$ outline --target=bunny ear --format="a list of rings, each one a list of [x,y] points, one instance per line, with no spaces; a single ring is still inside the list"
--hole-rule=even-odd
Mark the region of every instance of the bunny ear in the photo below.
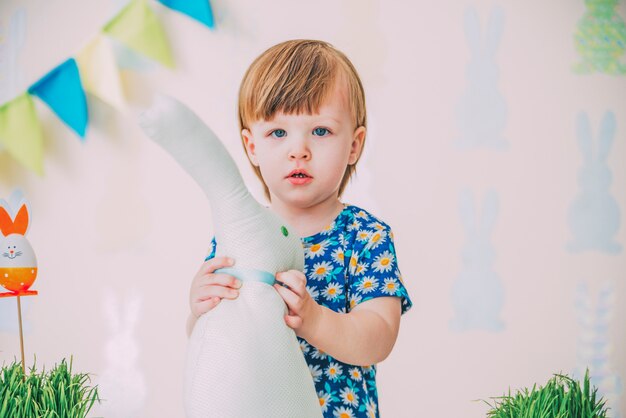
[[[616,127],[616,123],[614,113],[610,111],[605,113],[602,122],[598,146],[598,155],[597,160],[602,162],[606,161],[614,139]]]
[[[592,159],[592,138],[591,129],[588,117],[585,112],[580,112],[577,117],[577,137],[579,148],[582,153],[586,163],[591,163]]]
[[[486,31],[485,48],[486,55],[493,56],[495,53],[499,44],[502,35],[504,24],[504,13],[501,7],[495,6],[491,11],[491,12]]]
[[[13,233],[13,222],[6,206],[4,201],[0,201],[0,232],[3,236],[7,236]]]
[[[26,235],[27,231],[28,231],[30,222],[30,218],[29,214],[30,212],[28,208],[27,203],[23,202],[13,222],[13,227],[14,233],[22,235]]]
[[[467,42],[470,48],[474,53],[474,55],[478,55],[478,54],[481,49],[481,42],[480,25],[478,17],[476,10],[472,5],[465,10],[464,17],[464,29]]]
[[[475,227],[476,223],[475,207],[474,202],[473,195],[471,191],[467,189],[463,189],[460,193],[459,198],[459,209],[460,217],[467,233],[469,237],[474,234],[476,229]]]
[[[491,190],[488,191],[483,200],[483,208],[481,220],[480,225],[480,229],[485,237],[488,233],[492,231],[494,226],[498,211],[498,197],[495,191]]]

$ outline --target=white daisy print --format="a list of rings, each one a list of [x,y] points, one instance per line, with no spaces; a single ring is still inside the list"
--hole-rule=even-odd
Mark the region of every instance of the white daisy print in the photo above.
[[[337,263],[342,264],[344,263],[344,252],[342,248],[340,247],[338,247],[332,252],[332,256],[333,260]]]
[[[359,397],[355,394],[354,390],[349,387],[346,387],[340,391],[340,396],[344,404],[349,405],[354,407],[358,406],[358,401]]]
[[[330,282],[323,291],[322,293],[325,298],[329,300],[333,300],[337,298],[338,296],[342,294],[343,291],[339,283],[335,282]]]
[[[378,272],[387,272],[391,270],[393,266],[395,260],[395,256],[388,250],[377,256],[375,260],[372,264],[375,271]]]
[[[361,381],[362,377],[361,371],[356,367],[349,369],[349,374],[352,379],[353,380],[357,381]]]
[[[333,232],[335,224],[334,220],[333,222],[325,227],[324,228],[321,232],[322,235],[328,235]]]
[[[367,270],[368,268],[366,264],[362,263],[357,263],[357,265],[354,271],[354,274],[357,276],[363,275]]]
[[[354,272],[357,266],[358,262],[358,255],[355,253],[353,253],[350,259],[349,266],[351,272]]]
[[[308,353],[310,349],[310,347],[308,343],[304,341],[300,341],[299,343],[301,351],[304,353]]]
[[[317,287],[306,286],[306,288],[310,296],[315,300],[317,300],[319,296],[319,292],[317,288]]]
[[[333,412],[334,417],[339,418],[354,418],[354,414],[351,408],[342,406],[335,409]]]
[[[365,211],[361,210],[355,214],[355,216],[361,218],[368,221],[369,217]]]
[[[384,281],[384,285],[382,291],[387,294],[391,295],[395,294],[398,289],[398,283],[396,279],[394,278],[386,278]]]
[[[361,224],[358,219],[355,218],[347,227],[347,229],[348,231],[357,230],[360,228],[361,228]]]
[[[323,391],[319,391],[318,394],[319,403],[322,411],[324,413],[327,411],[329,402],[330,402],[330,394]]]
[[[374,249],[386,241],[387,234],[384,230],[382,231],[377,231],[379,230],[372,232],[370,235],[370,239],[368,245],[369,249]]]
[[[312,259],[323,256],[325,253],[328,246],[328,245],[327,241],[322,241],[322,242],[305,247],[305,257],[311,259]]]
[[[315,347],[313,347],[313,350],[311,356],[314,359],[318,359],[322,360],[327,358],[327,354],[322,350],[319,349]]]
[[[371,375],[373,374],[375,370],[374,370],[373,366],[369,365],[371,366],[364,366],[362,367],[363,373],[367,373]]]
[[[372,222],[368,224],[368,227],[371,228],[375,229],[380,231],[385,229],[385,227],[379,222]]]
[[[377,289],[377,288],[379,284],[378,279],[373,276],[365,276],[361,281],[358,286],[358,290],[364,294],[366,294]]]
[[[371,234],[370,231],[365,230],[361,230],[357,232],[357,240],[358,240],[362,242],[368,241],[368,238],[369,240]]]
[[[377,407],[373,400],[371,399],[366,403],[367,416],[371,418],[375,418],[376,417],[376,413]]]
[[[350,309],[352,309],[361,302],[362,298],[360,295],[351,295],[350,298],[349,302],[350,304]]]
[[[319,280],[323,280],[331,272],[333,267],[331,263],[327,261],[323,261],[314,264],[313,268],[310,275],[314,279]]]
[[[342,366],[335,362],[331,362],[325,371],[325,373],[331,381],[337,380],[340,377],[343,372]]]
[[[322,374],[322,370],[320,369],[319,365],[313,365],[315,366],[309,365],[309,370],[314,381],[315,382],[319,382],[320,379]]]

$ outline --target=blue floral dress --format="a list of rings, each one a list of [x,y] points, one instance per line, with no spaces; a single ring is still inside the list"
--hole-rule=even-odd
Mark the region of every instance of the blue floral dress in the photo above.
[[[321,232],[301,239],[305,253],[305,273],[307,280],[307,290],[316,302],[337,312],[348,313],[358,304],[377,297],[400,297],[403,315],[412,305],[398,268],[392,230],[388,225],[365,210],[353,205],[344,205],[342,212]],[[311,345],[304,339],[298,338],[307,363],[314,381],[320,404],[325,418],[346,418],[379,417],[378,398],[376,383],[376,365],[364,366],[351,365],[335,359]],[[205,260],[215,257],[216,242],[213,238],[209,257]]]

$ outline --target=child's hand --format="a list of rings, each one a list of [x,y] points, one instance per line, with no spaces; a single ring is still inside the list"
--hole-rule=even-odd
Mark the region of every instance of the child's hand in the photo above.
[[[241,286],[241,281],[230,275],[221,273],[212,273],[217,269],[225,267],[231,267],[235,261],[227,257],[217,257],[204,262],[192,282],[190,293],[190,305],[192,314],[197,318],[215,307],[220,302],[222,298],[231,299],[237,298],[239,294],[238,290]]]
[[[288,307],[289,311],[285,318],[286,325],[295,330],[298,336],[307,339],[307,336],[314,335],[316,331],[322,312],[321,306],[311,297],[306,288],[306,277],[301,271],[295,270],[291,270],[284,272],[280,272],[276,274],[276,280],[288,286],[288,288],[277,284],[273,285]]]

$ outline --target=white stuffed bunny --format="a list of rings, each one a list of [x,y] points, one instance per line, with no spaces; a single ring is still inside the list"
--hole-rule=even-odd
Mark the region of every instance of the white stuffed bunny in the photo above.
[[[491,13],[487,27],[485,37],[481,35],[480,24],[476,10],[472,7],[467,10],[464,16],[464,26],[467,42],[471,52],[471,58],[466,70],[467,86],[459,104],[457,117],[461,133],[460,137],[456,142],[457,147],[462,149],[486,147],[501,150],[505,149],[509,146],[502,136],[506,121],[506,103],[498,88],[499,71],[495,59],[497,48],[502,34],[504,22],[504,15],[500,8],[494,8]]]
[[[452,329],[459,331],[470,329],[484,329],[492,331],[499,331],[504,328],[500,316],[503,304],[503,288],[499,278],[492,268],[495,255],[490,239],[497,215],[498,207],[497,195],[492,190],[485,195],[481,220],[477,219],[473,196],[468,190],[461,192],[460,201],[460,217],[467,233],[466,242],[462,252],[462,260],[463,268],[452,288],[452,300],[455,311],[455,316],[451,323]]]
[[[577,252],[588,250],[598,250],[613,254],[619,253],[623,247],[613,239],[619,230],[620,220],[620,214],[619,207],[614,197],[610,195],[609,189],[612,182],[612,175],[607,162],[608,156],[615,136],[615,117],[612,112],[606,112],[603,119],[596,154],[592,153],[592,135],[589,120],[585,113],[580,113],[577,119],[578,145],[583,156],[584,162],[578,173],[578,180],[580,191],[570,207],[568,219],[570,228],[575,238],[566,246],[570,252]]]
[[[202,188],[210,201],[216,240],[219,244],[216,256],[228,256],[236,260],[236,267],[218,270],[235,276],[243,282],[238,298],[231,300],[224,299],[218,306],[201,316],[196,323],[189,341],[185,376],[184,399],[186,414],[192,418],[268,418],[321,418],[322,414],[312,378],[294,331],[283,322],[288,307],[273,287],[275,273],[295,269],[302,271],[304,267],[304,251],[300,239],[288,225],[275,214],[261,205],[250,195],[232,158],[213,132],[189,109],[171,98],[159,97],[151,109],[143,113],[140,122],[144,131],[174,157]]]

